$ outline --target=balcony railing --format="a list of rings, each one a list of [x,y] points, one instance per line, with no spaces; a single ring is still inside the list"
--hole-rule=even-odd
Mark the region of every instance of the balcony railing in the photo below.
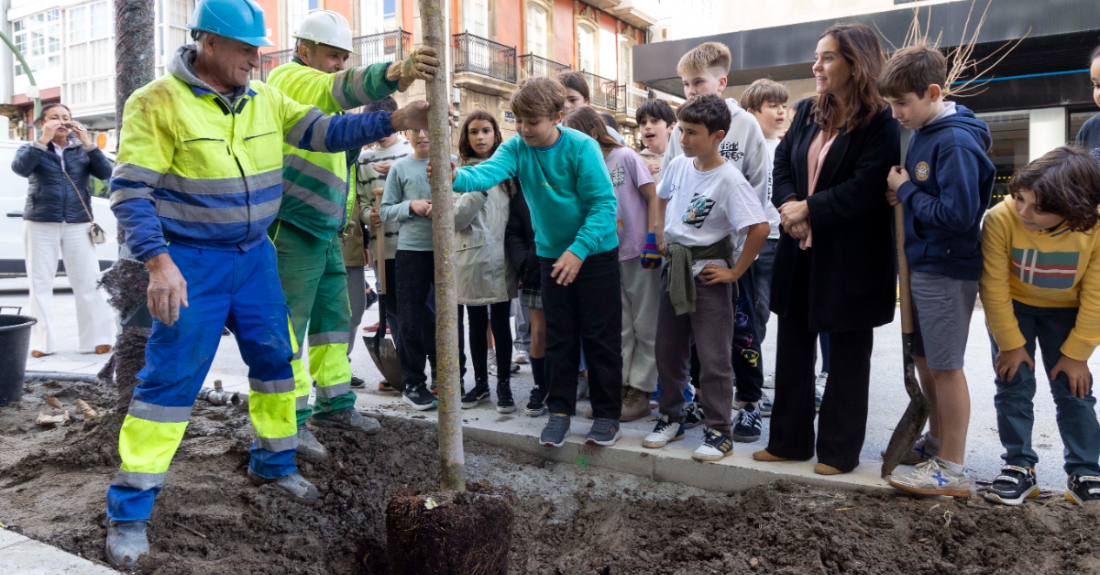
[[[353,38],[353,46],[354,50],[348,61],[348,66],[367,66],[378,63],[399,61],[410,55],[412,48],[412,34],[397,28],[397,30]],[[262,54],[260,67],[253,71],[252,80],[265,81],[272,70],[292,60],[294,49],[278,51]]]
[[[618,85],[619,103],[618,112],[626,115],[629,117],[633,117],[641,105],[650,98],[649,92],[638,88],[632,85]]]
[[[266,81],[269,73],[279,66],[291,61],[293,54],[293,48],[285,50],[261,54],[260,61],[260,67],[252,71],[252,80]]]
[[[519,61],[519,68],[522,79],[539,76],[556,76],[564,72],[571,70],[571,66],[541,57],[534,54],[526,54],[518,57]]]
[[[517,77],[517,64],[516,49],[496,42],[467,33],[454,34],[453,40],[454,52],[454,73],[470,72],[486,76],[509,83],[516,83]]]
[[[367,66],[384,62],[395,62],[404,60],[412,51],[413,38],[411,33],[399,29],[392,31],[358,37],[353,39],[354,52],[349,59],[349,66]]]
[[[589,103],[594,106],[598,106],[613,111],[618,111],[618,106],[619,88],[615,81],[585,71],[581,71],[588,85],[590,94],[590,99]]]

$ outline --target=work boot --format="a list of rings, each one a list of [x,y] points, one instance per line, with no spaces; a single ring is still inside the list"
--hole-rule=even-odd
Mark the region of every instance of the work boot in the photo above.
[[[496,409],[499,413],[506,414],[515,412],[516,408],[510,384],[510,380],[506,378],[502,380],[498,380],[497,389],[497,405]]]
[[[651,416],[651,410],[649,404],[649,399],[650,393],[631,387],[624,387],[622,397],[622,410],[620,421],[626,422],[633,421],[645,418]]]
[[[345,430],[362,432],[367,435],[373,435],[378,433],[381,429],[380,423],[373,418],[361,415],[352,405],[338,411],[327,414],[314,416],[314,423],[319,426],[326,427],[333,427]]]
[[[327,450],[316,438],[308,428],[304,424],[298,427],[297,436],[298,444],[296,456],[309,463],[319,463],[328,459],[328,454]]]
[[[106,553],[108,561],[115,568],[127,571],[133,570],[138,560],[149,553],[149,546],[147,538],[147,520],[122,522],[110,521],[106,541]]]
[[[284,477],[273,479],[264,478],[249,469],[248,476],[254,485],[259,486],[272,483],[281,488],[281,493],[290,499],[299,503],[311,505],[319,502],[319,494],[317,488],[302,476],[299,472],[295,471]]]

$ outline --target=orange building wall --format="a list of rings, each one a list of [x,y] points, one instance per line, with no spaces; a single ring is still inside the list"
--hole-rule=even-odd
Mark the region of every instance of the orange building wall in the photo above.
[[[352,19],[351,14],[351,0],[324,0],[318,4],[323,5],[323,9],[337,12],[347,18],[350,24]]]
[[[554,54],[553,59],[557,62],[574,66],[575,38],[574,5],[573,0],[554,0],[553,20],[554,40]]]
[[[400,0],[402,8],[402,16],[401,27],[404,31],[415,34],[414,29],[414,0]],[[414,36],[413,41],[415,43],[420,43],[422,39]]]
[[[269,38],[275,46],[269,47],[261,48],[259,52],[264,53],[278,51],[280,43],[280,30],[281,26],[280,17],[277,0],[257,0],[264,13],[265,27],[270,30],[270,34]]]
[[[516,46],[517,56],[527,53],[523,43],[523,33],[522,2],[518,0],[495,0],[495,13],[496,19],[495,26],[496,36],[493,40],[508,46]]]

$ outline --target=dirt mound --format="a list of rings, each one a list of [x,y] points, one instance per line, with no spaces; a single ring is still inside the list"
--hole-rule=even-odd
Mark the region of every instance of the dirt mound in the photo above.
[[[887,493],[833,492],[784,482],[730,496],[552,462],[467,441],[467,466],[471,481],[485,479],[514,490],[517,500],[510,572],[518,574],[566,574],[889,573],[1100,573],[1100,509],[1074,507],[1054,497],[1017,508],[991,507],[979,500],[914,499]],[[245,410],[199,402],[157,503],[150,529],[152,552],[137,572],[156,575],[214,573],[386,574],[385,504],[399,488],[432,489],[438,480],[436,433],[401,420],[385,420],[381,434],[371,437],[319,428],[315,432],[333,456],[327,463],[302,466],[302,473],[319,487],[323,500],[315,507],[302,506],[283,499],[272,485],[256,489],[245,476],[252,431]],[[103,561],[105,491],[117,471],[117,415],[45,431],[32,423],[47,396],[56,396],[67,406],[79,396],[98,409],[113,404],[115,390],[87,384],[28,382],[25,401],[0,409],[0,521],[32,537],[94,560]]]

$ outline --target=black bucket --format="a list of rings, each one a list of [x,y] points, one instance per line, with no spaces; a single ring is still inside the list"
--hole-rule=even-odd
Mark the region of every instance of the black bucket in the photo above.
[[[29,351],[31,327],[38,321],[34,318],[20,315],[0,314],[0,362],[0,407],[20,398],[23,390],[26,363]]]

